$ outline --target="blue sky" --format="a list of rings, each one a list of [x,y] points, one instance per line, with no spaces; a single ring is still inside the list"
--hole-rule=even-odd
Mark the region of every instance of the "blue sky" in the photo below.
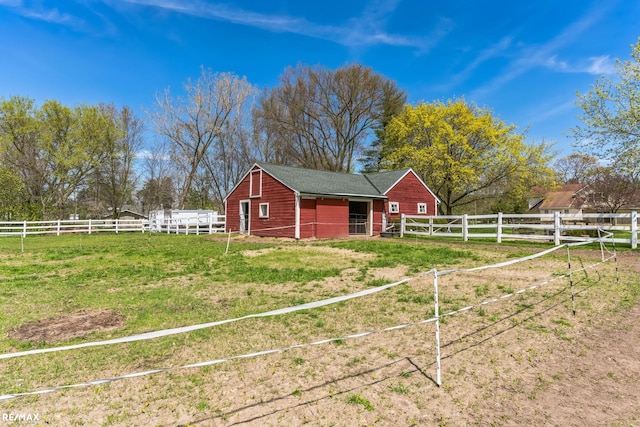
[[[528,140],[554,142],[560,157],[572,152],[569,129],[579,123],[575,103],[577,90],[584,92],[602,75],[613,77],[615,58],[629,59],[631,48],[640,35],[640,0],[437,1],[415,0],[346,1],[326,0],[319,2],[292,0],[250,1],[151,0],[0,0],[0,97],[27,96],[40,103],[52,98],[68,105],[103,102],[131,106],[142,118],[153,106],[155,94],[169,87],[176,93],[188,77],[197,78],[202,64],[216,72],[234,72],[260,88],[275,86],[284,68],[299,63],[335,68],[350,62],[359,62],[392,79],[409,94],[409,102],[444,100],[464,96],[467,101],[491,108],[498,117],[527,131]]]

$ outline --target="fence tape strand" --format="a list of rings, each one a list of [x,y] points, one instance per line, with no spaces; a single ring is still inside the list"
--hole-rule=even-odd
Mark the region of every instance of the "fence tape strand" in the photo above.
[[[251,318],[267,317],[290,313],[301,310],[320,307],[379,292],[433,273],[439,275],[460,272],[475,271],[509,265],[542,256],[565,246],[577,246],[577,244],[564,244],[536,254],[507,262],[469,269],[438,271],[433,269],[410,278],[406,278],[389,284],[346,295],[323,300],[240,317],[202,324],[146,333],[109,340],[85,343],[75,345],[31,350],[0,355],[0,360],[29,355],[63,351],[87,347],[108,345],[157,338],[202,329]],[[230,361],[251,358],[295,349],[325,344],[342,340],[353,339],[362,337],[377,333],[402,329],[409,327],[438,321],[440,318],[466,312],[478,307],[507,299],[511,297],[540,287],[567,277],[565,274],[519,290],[469,306],[434,317],[413,323],[407,323],[386,328],[376,331],[361,332],[337,338],[324,339],[310,343],[294,345],[224,358],[206,361],[175,367],[162,368],[126,374],[110,378],[99,379],[80,383],[52,387],[35,391],[0,395],[0,401],[26,396],[44,394],[62,390],[104,384],[121,380],[146,376],[170,371],[208,366]],[[615,251],[612,256],[599,262],[580,269],[574,272],[584,271],[615,258]]]
[[[405,283],[431,273],[432,270],[416,276],[407,278],[385,285],[360,291],[355,293],[303,304],[245,316],[189,326],[167,329],[107,340],[90,342],[66,346],[37,349],[1,354],[0,359],[7,359],[31,355],[65,351],[90,347],[111,345],[152,339],[189,332],[197,330],[215,327],[225,324],[253,318],[260,318],[280,315],[308,309],[316,308],[376,293]]]
[[[309,343],[290,345],[292,346],[259,351],[251,353],[206,361],[174,367],[161,368],[128,374],[107,378],[88,381],[80,383],[57,386],[35,391],[0,395],[0,401],[12,399],[25,396],[45,394],[68,389],[92,386],[114,382],[126,379],[136,378],[161,373],[172,371],[210,366],[226,362],[257,357],[302,348],[321,345],[344,340],[355,339],[379,333],[406,328],[436,321],[435,317],[417,322],[393,326],[379,330],[356,333],[336,338],[325,339]]]

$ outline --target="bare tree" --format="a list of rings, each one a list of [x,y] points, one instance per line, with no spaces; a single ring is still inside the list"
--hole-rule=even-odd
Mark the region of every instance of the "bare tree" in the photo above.
[[[400,93],[395,84],[368,68],[358,64],[351,64],[332,71],[318,66],[314,67],[299,65],[295,68],[288,68],[281,77],[279,86],[265,92],[255,112],[254,123],[262,145],[261,153],[268,156],[268,160],[279,163],[292,164],[315,169],[346,172],[354,170],[354,162],[385,110],[384,101],[389,99],[390,92]]]
[[[590,175],[598,165],[598,159],[588,155],[577,153],[572,153],[574,154],[559,159],[555,162],[554,167],[560,181],[565,184],[583,184],[588,182]]]
[[[114,218],[118,218],[122,207],[131,200],[136,181],[134,166],[137,152],[142,145],[144,126],[143,122],[137,117],[129,107],[125,106],[119,111],[113,104],[99,106],[106,118],[113,122],[113,131],[106,136],[104,148],[106,152],[104,161],[99,165],[96,172],[98,184],[101,190],[102,197],[109,207],[113,209]]]
[[[229,73],[215,73],[202,67],[199,79],[193,83],[189,78],[183,87],[186,96],[173,99],[168,88],[156,98],[156,111],[151,117],[157,132],[170,142],[172,149],[172,155],[178,166],[184,172],[178,200],[178,207],[183,209],[191,188],[192,184],[205,159],[216,146],[220,147],[225,128],[234,118],[246,111],[245,104],[255,89],[245,78],[241,78]]]
[[[363,172],[377,172],[381,170],[382,166],[382,155],[381,150],[384,144],[386,128],[393,118],[401,113],[406,104],[407,97],[406,93],[399,91],[394,82],[388,82],[383,86],[381,102],[381,108],[377,117],[374,132],[376,138],[364,152],[363,157],[359,159],[363,166]]]
[[[142,174],[150,179],[157,179],[163,177],[167,177],[171,175],[170,154],[170,149],[167,143],[161,142],[156,142],[150,146],[150,148],[144,150],[141,157],[142,163]]]
[[[141,178],[143,182],[142,187],[136,194],[137,201],[139,202],[139,207],[143,213],[147,213],[152,210],[161,209],[169,209],[174,207],[175,197],[174,177],[169,144],[162,141],[158,141],[143,151],[140,157],[141,163]]]
[[[600,166],[593,170],[590,177],[590,189],[594,204],[601,210],[607,212],[615,213],[624,208],[636,208],[640,206],[640,186],[634,182],[630,175],[618,171],[613,167],[608,167]]]
[[[248,115],[243,115],[234,118],[225,124],[215,148],[205,157],[204,162],[207,172],[208,179],[211,184],[213,202],[219,210],[223,208],[223,199],[239,180],[253,161],[260,158],[250,137],[251,133],[247,121]]]
[[[164,177],[150,178],[146,180],[142,188],[135,194],[140,201],[142,212],[147,214],[152,210],[171,208],[175,195],[174,185],[171,178],[167,176]]]

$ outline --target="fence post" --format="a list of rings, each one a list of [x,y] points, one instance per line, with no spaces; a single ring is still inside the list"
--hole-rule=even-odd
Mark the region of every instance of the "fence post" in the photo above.
[[[115,219],[115,233],[118,234],[119,230],[118,225],[119,227],[119,219]]]
[[[57,224],[57,234],[55,235],[60,236],[61,228],[61,221],[62,220],[58,219]]]
[[[401,213],[401,220],[400,235],[401,239],[404,235],[406,224],[406,220],[404,212],[402,215]]]
[[[93,220],[89,219],[88,226],[88,234],[91,234],[92,230],[92,221]]]
[[[502,212],[499,212],[497,215],[497,233],[496,231],[497,237],[497,243],[501,243],[502,239],[502,220],[503,222]]]
[[[429,235],[432,236],[433,234],[433,223],[434,219],[433,217],[429,217]]]
[[[462,218],[462,231],[463,239],[464,241],[468,241],[468,215],[466,214],[464,214]]]
[[[575,296],[573,279],[571,266],[570,247],[571,246],[567,245],[567,253],[568,269],[569,281],[571,292],[571,294],[572,312],[574,316],[576,315],[575,302]]]
[[[23,231],[22,233],[23,239],[26,238],[27,228],[27,221],[24,221],[23,224]]]
[[[634,211],[631,212],[631,248],[633,249],[637,249],[638,243],[638,212],[634,210]]]
[[[560,245],[560,227],[561,229],[560,213],[556,211],[555,213],[554,211],[554,245],[556,246]]]
[[[601,228],[599,227],[598,226],[597,231],[600,246],[601,254],[601,261],[604,262],[605,262],[604,248],[603,241],[601,234]]]
[[[438,274],[437,270],[434,270],[434,277],[433,281],[434,287],[434,306],[435,328],[436,354],[436,384],[440,387],[442,383],[441,380],[441,363],[440,346],[439,313],[438,283]]]

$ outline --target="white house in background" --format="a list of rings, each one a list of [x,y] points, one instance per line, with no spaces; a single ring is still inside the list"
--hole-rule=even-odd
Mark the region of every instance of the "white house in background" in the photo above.
[[[529,198],[529,213],[550,214],[557,212],[564,214],[571,214],[580,215],[584,213],[583,210],[591,207],[588,201],[588,184],[566,184],[553,191],[545,192],[539,189],[535,195]]]

